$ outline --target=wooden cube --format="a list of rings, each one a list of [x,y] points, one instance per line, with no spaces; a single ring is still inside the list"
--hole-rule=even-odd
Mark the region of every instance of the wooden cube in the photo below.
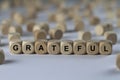
[[[21,14],[17,12],[16,11],[13,15],[13,19],[16,23],[22,25],[20,24],[24,24],[25,20],[25,17]]]
[[[86,50],[88,55],[95,55],[99,54],[99,46],[98,42],[94,41],[89,41],[87,42],[86,43]]]
[[[73,52],[73,41],[69,40],[63,40],[65,41],[61,41],[60,45],[61,49],[61,54],[68,55],[72,54]]]
[[[79,31],[78,36],[80,40],[85,40],[86,41],[91,40],[92,35],[91,34],[90,32],[83,31]]]
[[[39,30],[40,30],[40,26],[41,25],[38,24],[34,25],[32,32],[34,33]]]
[[[113,26],[110,24],[100,24],[96,26],[95,31],[97,35],[104,35],[104,33],[108,31],[112,31],[113,30]]]
[[[51,29],[49,32],[50,38],[53,39],[61,39],[63,36],[63,32],[59,29],[58,29],[54,28],[56,29]]]
[[[56,22],[65,22],[66,21],[66,17],[65,14],[61,13],[57,13],[56,16],[56,20],[55,18]]]
[[[3,64],[5,61],[5,57],[4,52],[1,48],[0,51],[0,64]]]
[[[38,24],[34,25],[33,32],[33,33],[37,31],[35,30],[45,30],[46,33],[50,32],[49,31],[49,25],[46,23],[40,23],[42,24]]]
[[[47,54],[47,40],[37,40],[39,41],[35,41],[35,53],[40,54]]]
[[[20,33],[9,33],[8,35],[8,39],[9,41],[16,40],[20,40]]]
[[[116,65],[119,70],[120,70],[120,54],[118,54],[116,58]]]
[[[86,54],[86,42],[81,40],[77,40],[73,42],[73,50],[74,54],[81,55]]]
[[[60,54],[60,41],[56,40],[49,40],[48,43],[47,47],[49,55],[50,54],[54,54],[52,55]]]
[[[33,54],[35,49],[34,48],[34,42],[32,41],[23,41],[22,44],[22,49],[23,53],[28,54]]]
[[[9,44],[10,53],[17,54],[21,54],[22,52],[22,41],[20,40],[12,40],[14,41],[10,41]]]
[[[116,44],[117,42],[117,34],[115,32],[111,31],[108,31],[104,33],[104,36],[106,40],[108,40],[112,41],[112,44]]]
[[[36,30],[36,32],[34,34],[34,38],[35,40],[46,39],[47,38],[47,34],[45,30]]]
[[[99,51],[101,55],[108,55],[112,54],[112,42],[108,40],[102,40],[101,42],[100,40],[99,47]]]
[[[1,24],[0,26],[1,32],[3,35],[7,35],[8,34],[10,25],[8,24]]]
[[[75,22],[75,26],[74,30],[77,31],[83,31],[85,26],[83,21],[79,20],[81,21]]]
[[[90,24],[92,25],[96,25],[100,23],[100,19],[98,17],[94,16],[93,16],[91,17],[90,18]]]
[[[36,23],[33,21],[29,21],[27,24],[27,31],[32,32],[33,28]]]
[[[62,22],[60,22],[56,25],[57,29],[60,29],[63,33],[67,31],[67,28],[66,23]]]
[[[11,27],[10,25],[9,32],[10,33],[20,33],[20,35],[22,35],[22,31],[23,33],[22,28],[22,27],[18,25],[12,25]]]
[[[48,23],[41,23],[40,25],[40,29],[42,29],[46,31],[47,34],[49,31],[49,27]]]

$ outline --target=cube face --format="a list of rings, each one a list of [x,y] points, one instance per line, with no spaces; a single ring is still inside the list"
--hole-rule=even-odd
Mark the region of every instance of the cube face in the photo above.
[[[92,25],[96,25],[100,23],[100,19],[98,17],[94,16],[90,18],[90,24]]]
[[[47,23],[41,23],[40,25],[40,29],[46,30],[45,31],[47,34],[49,30],[49,24]]]
[[[45,30],[37,30],[34,34],[34,38],[35,40],[46,39],[47,37],[47,32],[46,34]]]
[[[31,21],[27,23],[27,31],[32,32],[33,28],[36,23],[32,21]]]
[[[107,31],[109,32],[105,32],[104,36],[106,40],[108,40],[112,41],[112,44],[116,44],[117,42],[117,37],[116,33],[115,33],[111,31]]]
[[[82,40],[88,41],[91,40],[91,33],[90,32],[80,31],[79,34],[79,39]]]
[[[4,52],[1,48],[0,51],[0,64],[3,64],[5,60],[5,57]]]
[[[100,24],[96,26],[95,31],[97,35],[102,35],[100,36],[104,35],[104,33],[108,31],[112,31],[113,30],[113,26],[110,24]]]
[[[13,33],[17,32],[16,28],[12,26],[9,28],[9,33]]]
[[[75,23],[75,29],[73,30],[77,31],[81,31],[84,30],[84,26],[85,28],[84,23],[83,21],[79,21]]]
[[[53,55],[60,54],[60,41],[56,40],[51,40],[49,41],[48,42],[47,48],[48,50],[49,55],[50,54],[55,54]]]
[[[11,53],[17,54],[21,54],[22,52],[22,44],[21,46],[22,42],[23,41],[10,41],[9,44],[9,48]]]
[[[73,53],[73,49],[72,45],[73,47],[73,42],[71,41],[62,41],[60,45],[61,45],[61,54],[68,55],[72,54]]]
[[[39,40],[35,42],[35,53],[40,54],[47,54],[47,40]]]
[[[61,39],[63,36],[63,32],[59,29],[55,28],[57,29],[51,29],[49,32],[51,40],[52,39]]]
[[[96,35],[103,35],[104,33],[104,29],[103,25],[100,25],[100,24],[96,26],[95,29]]]
[[[101,41],[99,44],[99,51],[101,55],[110,55],[112,52],[112,45],[111,41]]]
[[[23,53],[28,54],[33,54],[34,52],[34,42],[30,41],[23,41],[22,44],[22,49]]]
[[[56,25],[58,30],[59,28],[63,33],[67,31],[67,28],[66,23],[62,22],[60,22]]]
[[[25,20],[24,16],[19,13],[14,13],[13,18],[17,24],[22,24],[26,21]]]
[[[86,45],[84,41],[78,40],[80,41],[74,41],[73,46],[73,50],[74,54],[81,55],[86,54]]]
[[[97,55],[99,52],[99,47],[98,42],[90,41],[89,40],[86,44],[86,48],[88,56],[89,55]]]
[[[33,31],[32,29],[33,35],[36,31],[40,30],[40,25],[37,24],[33,26]]]

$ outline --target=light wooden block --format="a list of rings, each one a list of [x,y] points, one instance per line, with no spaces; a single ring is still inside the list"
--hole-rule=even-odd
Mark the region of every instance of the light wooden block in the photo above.
[[[22,44],[22,49],[23,53],[28,54],[33,54],[35,49],[34,48],[34,42],[32,41],[23,41]]]
[[[100,35],[104,35],[104,33],[108,31],[112,31],[113,30],[113,26],[110,24],[100,24],[96,26],[95,30],[96,34],[102,36]]]
[[[1,48],[0,51],[0,65],[4,63],[5,61],[5,55],[3,50]]]
[[[35,40],[46,39],[47,38],[47,34],[45,30],[36,30],[36,32],[34,34],[34,38]]]
[[[10,53],[17,54],[21,54],[22,52],[22,41],[20,40],[12,40],[14,41],[10,41],[9,44]]]
[[[39,30],[40,30],[40,26],[41,25],[38,24],[34,25],[32,32],[34,33]]]
[[[42,29],[46,31],[47,34],[49,31],[49,24],[47,23],[41,23],[40,25],[40,29]]]
[[[69,40],[64,40],[66,41],[61,41],[60,45],[61,49],[61,54],[68,55],[69,55],[73,53],[73,41]]]
[[[29,21],[27,24],[27,31],[32,32],[33,28],[36,23],[33,21]]]
[[[47,40],[37,40],[39,41],[35,41],[35,53],[40,54],[47,54]]]
[[[16,40],[20,40],[20,33],[9,33],[8,35],[8,39],[9,41]]]
[[[66,16],[62,13],[57,13],[56,16],[56,22],[65,22],[66,20]]]
[[[100,19],[98,17],[94,16],[93,16],[91,17],[90,18],[90,24],[92,25],[96,25],[100,23]]]
[[[50,38],[53,39],[61,39],[63,36],[63,32],[59,29],[58,29],[54,28],[56,29],[51,29],[49,32]]]
[[[108,31],[104,33],[104,36],[106,40],[108,40],[112,41],[112,44],[116,44],[117,42],[117,34],[115,32],[111,31]]]
[[[1,32],[3,35],[7,35],[9,32],[9,28],[10,26],[6,24],[1,24],[0,26]]]
[[[23,24],[25,22],[25,18],[22,14],[15,12],[13,15],[13,20],[18,24]]]
[[[49,40],[48,43],[47,47],[48,51],[49,54],[53,54],[54,55],[60,54],[60,41],[58,40]]]
[[[99,46],[98,42],[94,41],[89,41],[87,42],[86,43],[86,50],[88,55],[95,55],[99,54]]]
[[[63,33],[67,31],[67,28],[66,23],[62,22],[60,22],[56,25],[57,29],[60,29]]]
[[[101,42],[100,40],[99,47],[99,51],[101,55],[108,55],[112,54],[112,42],[108,40],[102,40]]]
[[[81,40],[85,40],[86,41],[91,40],[92,36],[90,32],[86,31],[79,31],[78,36],[79,39]]]
[[[119,71],[120,69],[120,54],[118,54],[116,58],[116,66]]]
[[[10,25],[9,32],[10,33],[20,33],[21,36],[23,32],[22,30],[22,27],[18,25],[12,25],[11,27]]]
[[[84,30],[84,28],[85,26],[83,21],[77,21],[79,22],[75,22],[75,26],[74,30],[76,31],[80,31]]]
[[[73,42],[73,50],[74,54],[81,55],[86,54],[86,42],[82,40],[77,40]]]

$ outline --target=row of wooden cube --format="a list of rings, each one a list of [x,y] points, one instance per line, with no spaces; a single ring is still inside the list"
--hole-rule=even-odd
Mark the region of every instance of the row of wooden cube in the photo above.
[[[106,40],[102,40],[98,42],[99,41],[87,41],[87,42],[80,40],[73,41],[71,40],[61,40],[63,41],[55,40],[48,40],[50,41],[44,40],[40,40],[33,42],[35,41],[26,41],[16,40],[12,40],[14,41],[10,41],[9,44],[9,48],[11,53],[18,54],[23,54],[21,53],[30,54],[36,53],[39,54],[62,54],[67,55],[74,54],[85,55],[83,54],[95,55],[99,54],[104,55],[108,55],[112,53],[112,45],[111,41]]]

